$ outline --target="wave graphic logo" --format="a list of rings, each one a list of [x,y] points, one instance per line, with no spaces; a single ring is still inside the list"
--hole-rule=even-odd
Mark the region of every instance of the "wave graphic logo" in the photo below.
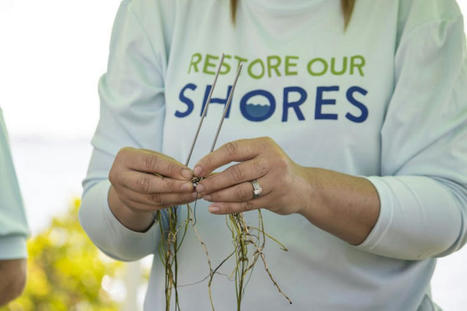
[[[240,104],[240,108],[241,112],[245,118],[251,121],[261,122],[271,117],[274,112],[276,108],[276,104],[274,96],[269,92],[262,90],[255,90],[246,94],[241,100]]]
[[[270,110],[271,105],[264,105],[253,103],[247,103],[245,107],[245,109],[250,116],[257,118],[262,118],[268,114]]]

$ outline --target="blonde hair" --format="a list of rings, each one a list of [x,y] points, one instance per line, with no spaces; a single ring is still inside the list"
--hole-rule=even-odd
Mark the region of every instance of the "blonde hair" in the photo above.
[[[351,18],[356,0],[341,0],[342,13],[343,13],[345,28],[347,28]],[[236,18],[236,14],[238,2],[238,0],[230,0],[231,12],[232,21],[235,23]]]

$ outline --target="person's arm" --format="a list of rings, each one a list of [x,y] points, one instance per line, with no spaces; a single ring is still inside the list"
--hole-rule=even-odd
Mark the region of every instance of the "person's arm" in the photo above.
[[[200,160],[195,168],[195,174],[201,176],[207,176],[214,170],[223,165],[233,162],[242,162],[232,166],[223,172],[210,176],[201,182],[197,189],[203,198],[214,203],[209,208],[211,212],[218,214],[235,213],[253,209],[266,208],[279,214],[286,215],[294,213],[300,213],[316,226],[335,235],[352,244],[359,244],[366,238],[376,222],[379,212],[379,199],[375,188],[367,179],[348,175],[328,170],[300,166],[288,157],[282,149],[270,138],[259,138],[235,141],[227,144]],[[250,181],[256,179],[263,190],[259,198],[253,200],[253,193]]]
[[[19,296],[24,288],[26,280],[26,263],[27,251],[26,240],[29,234],[28,224],[19,185],[17,178],[9,145],[7,129],[4,123],[2,111],[0,107],[0,212],[0,306],[5,304]]]
[[[160,232],[158,226],[152,222],[151,212],[136,213],[120,203],[113,190],[109,192],[111,185],[108,174],[119,151],[126,146],[140,149],[161,150],[163,125],[165,112],[164,85],[164,69],[167,62],[164,21],[162,16],[169,15],[166,11],[169,1],[122,1],[113,27],[107,73],[99,80],[100,118],[92,143],[94,148],[86,178],[83,182],[82,204],[79,213],[80,223],[93,242],[104,252],[112,257],[123,260],[135,260],[152,253],[157,249]],[[151,14],[151,16],[139,16],[143,14]]]
[[[312,223],[365,251],[384,256],[408,260],[416,260],[445,255],[461,248],[467,241],[467,145],[467,59],[462,16],[450,20],[434,21],[420,25],[403,35],[396,56],[396,85],[381,132],[382,156],[382,176],[358,177],[320,169],[302,167],[293,162],[282,150],[269,139],[244,140],[230,143],[202,159],[195,168],[195,175],[208,176],[211,171],[232,161],[242,162],[231,167],[224,172],[206,178],[201,184],[204,189],[198,188],[205,199],[214,202],[210,207],[211,212],[220,214],[243,211],[256,208],[267,208],[280,214],[301,213]],[[263,187],[263,195],[252,201],[252,186],[248,181],[257,179]]]
[[[26,281],[26,259],[12,259],[10,260],[0,260],[0,306],[4,305],[18,297],[22,292],[24,288]]]
[[[467,241],[467,143],[467,55],[463,19],[459,12],[451,14],[449,18],[423,23],[402,34],[401,41],[395,56],[396,85],[381,132],[382,145],[381,150],[381,171],[383,176],[372,176],[368,178],[376,188],[381,201],[381,214],[374,229],[365,241],[359,246],[361,250],[392,257],[414,260],[447,255],[461,248]]]
[[[318,227],[346,241],[351,244],[357,245],[363,242],[369,234],[375,225],[380,211],[380,204],[378,195],[376,190],[372,183],[365,178],[348,175],[328,170],[313,168],[304,168],[306,171],[307,181],[311,186],[308,200],[309,204],[304,205],[298,212]]]

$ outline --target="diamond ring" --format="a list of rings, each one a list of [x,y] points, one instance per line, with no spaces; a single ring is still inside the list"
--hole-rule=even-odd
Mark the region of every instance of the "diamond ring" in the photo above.
[[[256,179],[250,182],[253,188],[253,197],[254,199],[259,197],[263,190],[262,188]]]

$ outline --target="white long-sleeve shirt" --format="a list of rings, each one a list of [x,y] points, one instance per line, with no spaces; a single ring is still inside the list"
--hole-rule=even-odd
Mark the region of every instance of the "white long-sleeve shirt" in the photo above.
[[[94,150],[84,188],[80,219],[85,230],[97,246],[112,257],[122,260],[134,260],[158,251],[159,231],[157,222],[145,233],[134,232],[124,227],[112,214],[107,203],[108,173],[117,151],[125,146],[157,150],[185,162],[221,53],[226,53],[226,58],[191,165],[208,152],[238,64],[242,61],[245,69],[240,79],[218,144],[246,137],[271,136],[298,164],[329,169],[353,175],[366,176],[377,189],[382,204],[378,221],[367,239],[360,246],[353,246],[316,227],[299,215],[280,216],[265,211],[265,230],[288,246],[286,254],[269,242],[266,253],[271,270],[294,304],[290,305],[276,292],[264,271],[258,267],[249,283],[242,310],[302,310],[337,311],[434,310],[429,283],[438,257],[454,252],[465,244],[467,236],[467,59],[462,15],[454,0],[358,0],[348,29],[345,33],[339,0],[240,0],[236,25],[231,24],[228,0],[123,0],[113,28],[107,73],[100,79],[101,116],[93,141]],[[197,226],[216,264],[232,251],[231,237],[223,217],[208,214],[205,201],[198,202]],[[182,246],[179,265],[180,285],[195,282],[208,275],[205,255],[191,231]],[[162,310],[164,305],[164,271],[157,255],[154,259],[144,310]],[[183,310],[209,310],[207,286],[205,282],[181,288],[181,305]],[[212,286],[217,310],[232,310],[235,305],[234,283],[219,275]],[[248,213],[248,221],[255,222],[254,213]],[[231,262],[222,271],[230,274]]]

